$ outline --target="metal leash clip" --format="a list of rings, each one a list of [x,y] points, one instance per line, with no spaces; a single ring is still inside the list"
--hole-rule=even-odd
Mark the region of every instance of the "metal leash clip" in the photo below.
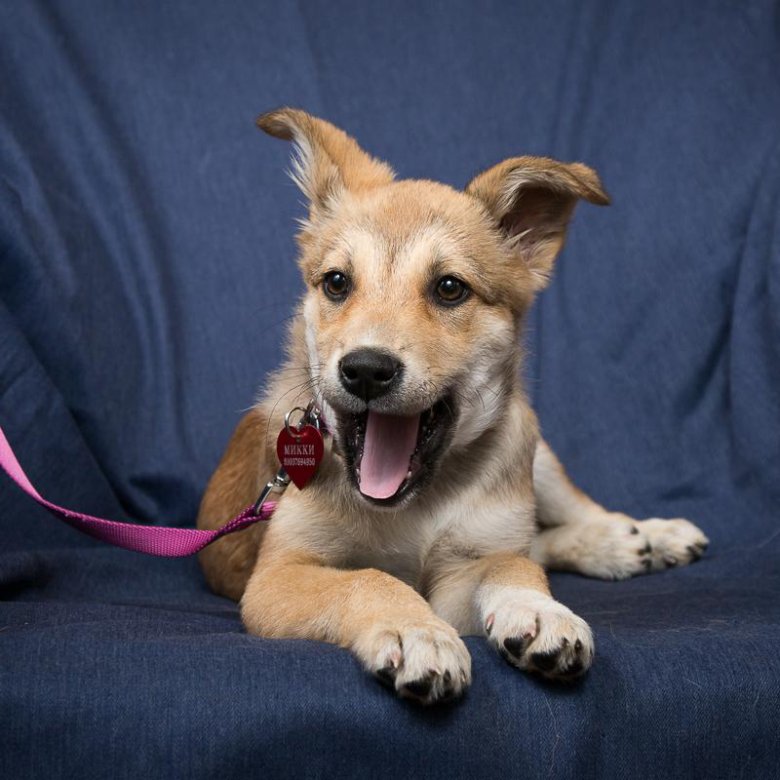
[[[259,514],[261,508],[272,491],[277,490],[283,492],[290,482],[290,478],[282,466],[272,480],[265,485],[253,507],[253,513],[255,516]]]
[[[313,425],[319,432],[321,427],[321,414],[313,399],[305,409],[301,407],[295,407],[286,413],[284,419],[285,428],[290,435],[294,437],[307,425]],[[273,491],[283,492],[290,483],[291,479],[284,467],[280,467],[275,476],[265,485],[253,507],[253,515],[258,515],[262,506]],[[295,426],[291,426],[291,417],[297,411],[303,412],[301,418]]]

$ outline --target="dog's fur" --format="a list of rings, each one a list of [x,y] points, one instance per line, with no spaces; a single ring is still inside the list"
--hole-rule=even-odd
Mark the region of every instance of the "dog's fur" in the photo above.
[[[596,173],[584,165],[530,157],[510,158],[475,177],[462,192],[431,181],[397,181],[390,167],[368,155],[343,131],[302,111],[282,108],[257,120],[263,131],[295,143],[294,177],[310,204],[299,234],[300,264],[307,288],[291,329],[287,362],[270,380],[264,399],[241,420],[203,498],[197,526],[214,529],[252,502],[278,467],[273,444],[288,409],[315,399],[328,426],[324,459],[314,479],[302,490],[289,486],[270,523],[221,539],[200,554],[206,577],[214,590],[239,601],[246,630],[262,636],[319,639],[350,648],[367,668],[403,695],[428,703],[458,695],[470,684],[470,657],[459,635],[482,634],[512,665],[553,678],[573,679],[588,668],[595,652],[588,624],[552,598],[542,566],[613,580],[695,561],[706,547],[707,538],[687,520],[636,520],[604,509],[574,487],[541,436],[519,380],[521,326],[535,293],[545,287],[578,199],[605,206],[609,201]],[[385,502],[362,494],[349,448],[350,425],[362,414],[414,415],[437,404],[444,419],[434,424],[436,446],[408,489]],[[360,397],[346,387],[340,360],[359,349],[381,350],[403,367],[398,380],[382,397]],[[448,275],[462,281],[470,292],[453,306],[437,298],[437,281]],[[323,277],[335,270],[349,278],[349,292],[337,301],[325,294]]]

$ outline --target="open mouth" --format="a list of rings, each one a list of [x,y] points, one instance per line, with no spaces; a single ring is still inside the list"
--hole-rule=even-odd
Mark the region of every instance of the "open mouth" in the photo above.
[[[410,416],[382,414],[370,409],[362,414],[341,415],[341,427],[347,465],[351,479],[362,495],[372,503],[384,506],[391,506],[399,503],[422,485],[431,474],[448,440],[455,418],[454,406],[451,397],[444,397],[423,412]]]

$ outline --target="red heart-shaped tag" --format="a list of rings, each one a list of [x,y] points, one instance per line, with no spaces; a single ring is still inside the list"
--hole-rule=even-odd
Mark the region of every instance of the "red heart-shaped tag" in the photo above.
[[[324,449],[322,436],[317,428],[312,425],[307,424],[299,431],[292,429],[284,428],[280,431],[277,441],[277,454],[281,464],[294,484],[301,490],[309,482],[314,475],[323,457]]]

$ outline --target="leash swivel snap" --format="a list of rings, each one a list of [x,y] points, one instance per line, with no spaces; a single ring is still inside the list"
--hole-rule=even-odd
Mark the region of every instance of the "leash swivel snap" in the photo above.
[[[261,508],[272,491],[277,490],[283,492],[290,482],[290,478],[282,466],[272,480],[267,483],[261,492],[253,507],[252,512],[256,517],[259,513]]]

